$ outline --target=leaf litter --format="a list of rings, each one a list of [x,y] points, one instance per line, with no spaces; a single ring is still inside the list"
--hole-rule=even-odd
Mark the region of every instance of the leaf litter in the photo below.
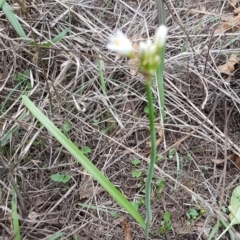
[[[235,71],[235,67],[238,63],[239,65],[239,60],[236,54],[231,54],[229,58],[225,64],[218,66],[218,70],[222,73],[224,73],[228,75],[230,75]]]
[[[232,14],[230,16],[226,16],[222,17],[222,21],[223,20],[220,24],[220,26],[216,29],[214,33],[216,34],[223,33],[227,31],[232,32],[237,32],[240,28],[240,7],[239,7],[235,9],[234,9]]]

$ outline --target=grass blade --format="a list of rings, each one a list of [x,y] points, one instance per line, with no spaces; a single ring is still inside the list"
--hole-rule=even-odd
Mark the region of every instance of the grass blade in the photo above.
[[[104,77],[102,68],[101,63],[101,61],[102,60],[98,59],[98,64],[99,72],[101,87],[103,92],[106,97],[106,86]]]
[[[13,195],[11,203],[12,213],[12,220],[13,226],[14,236],[14,240],[21,240],[20,231],[18,217],[17,210],[17,206],[15,200],[15,192],[13,189]]]
[[[12,11],[8,3],[6,2],[5,1],[2,5],[2,9],[4,12],[7,18],[15,30],[21,38],[26,38],[26,35],[18,20],[15,15]],[[1,7],[1,2],[0,5]]]
[[[69,31],[71,29],[67,28],[66,29],[59,33],[56,37],[51,40],[52,43],[56,43],[62,39]]]
[[[27,96],[22,96],[22,100],[25,105],[28,109],[43,125],[72,155],[92,176],[96,180],[100,183],[105,190],[112,196],[117,203],[121,206],[140,224],[143,229],[145,229],[145,223],[142,217],[134,207],[116,188],[93,164],[59,129],[41,112]]]
[[[50,237],[48,240],[55,240],[63,236],[64,234],[65,236],[65,232],[60,232],[58,233],[57,233]]]

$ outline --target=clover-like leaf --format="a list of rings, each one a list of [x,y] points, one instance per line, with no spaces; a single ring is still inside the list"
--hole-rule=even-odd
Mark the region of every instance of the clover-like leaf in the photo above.
[[[59,173],[51,175],[51,180],[55,182],[59,182],[66,183],[70,181],[71,177],[70,175],[66,174],[60,174]]]

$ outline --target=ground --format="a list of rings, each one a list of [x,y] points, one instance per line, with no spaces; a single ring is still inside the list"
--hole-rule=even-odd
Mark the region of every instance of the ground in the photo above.
[[[145,218],[144,195],[144,183],[149,162],[149,130],[143,77],[126,58],[119,57],[106,49],[109,36],[120,28],[135,44],[153,36],[158,26],[157,9],[155,0],[63,1],[54,0],[50,1],[35,0],[27,1],[8,1],[29,39],[38,43],[38,47],[24,42],[18,35],[2,10],[0,16],[0,141],[0,239],[14,239],[12,220],[12,202],[16,203],[22,239],[115,239],[144,239],[144,233],[140,226],[115,202],[68,152],[27,110],[21,99],[22,94],[27,95],[42,112],[73,141],[108,178],[138,209]],[[239,36],[238,27],[218,30],[226,17],[234,19],[233,10],[239,6],[238,1],[177,1],[167,1],[166,12],[166,24],[168,28],[164,74],[165,105],[166,115],[163,126],[160,120],[158,98],[155,81],[152,85],[156,112],[156,129],[159,142],[158,155],[152,186],[152,221],[149,239],[212,239],[211,232],[217,238],[225,229],[222,222],[230,223],[228,207],[233,189],[239,185],[240,127],[239,64],[237,59],[230,72],[222,73],[218,67],[226,63],[231,54],[239,54]],[[239,229],[236,225],[220,239],[240,239],[238,233]],[[52,46],[42,46],[67,28],[68,32]],[[101,72],[106,86],[106,95],[103,90],[100,78]],[[123,232],[126,228],[130,230],[131,238]],[[57,174],[64,174],[65,179],[60,181]]]

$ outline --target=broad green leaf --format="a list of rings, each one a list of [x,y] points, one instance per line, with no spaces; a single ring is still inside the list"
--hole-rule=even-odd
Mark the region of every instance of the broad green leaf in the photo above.
[[[142,172],[143,171],[138,170],[140,171],[133,171],[132,173],[132,177],[135,178],[139,178],[141,176]]]
[[[71,178],[71,176],[67,174],[60,174],[59,173],[51,175],[51,180],[55,182],[61,182],[65,183],[69,182],[69,181]]]
[[[141,163],[142,162],[138,159],[134,159],[134,161],[133,159],[131,163],[135,166]]]
[[[126,210],[141,226],[145,230],[146,226],[145,222],[142,217],[134,207],[125,197],[96,167],[76,146],[73,142],[68,139],[48,118],[40,111],[28,97],[23,95],[22,100],[24,104],[28,109],[44,126],[49,132],[51,134],[68,150],[71,154],[99,183],[113,198],[116,202]]]
[[[166,222],[170,220],[170,213],[167,211],[166,211],[163,216],[163,220]]]
[[[230,206],[228,207],[230,212],[229,216],[231,221],[231,225],[240,224],[240,186],[238,186],[233,190],[230,202]]]

